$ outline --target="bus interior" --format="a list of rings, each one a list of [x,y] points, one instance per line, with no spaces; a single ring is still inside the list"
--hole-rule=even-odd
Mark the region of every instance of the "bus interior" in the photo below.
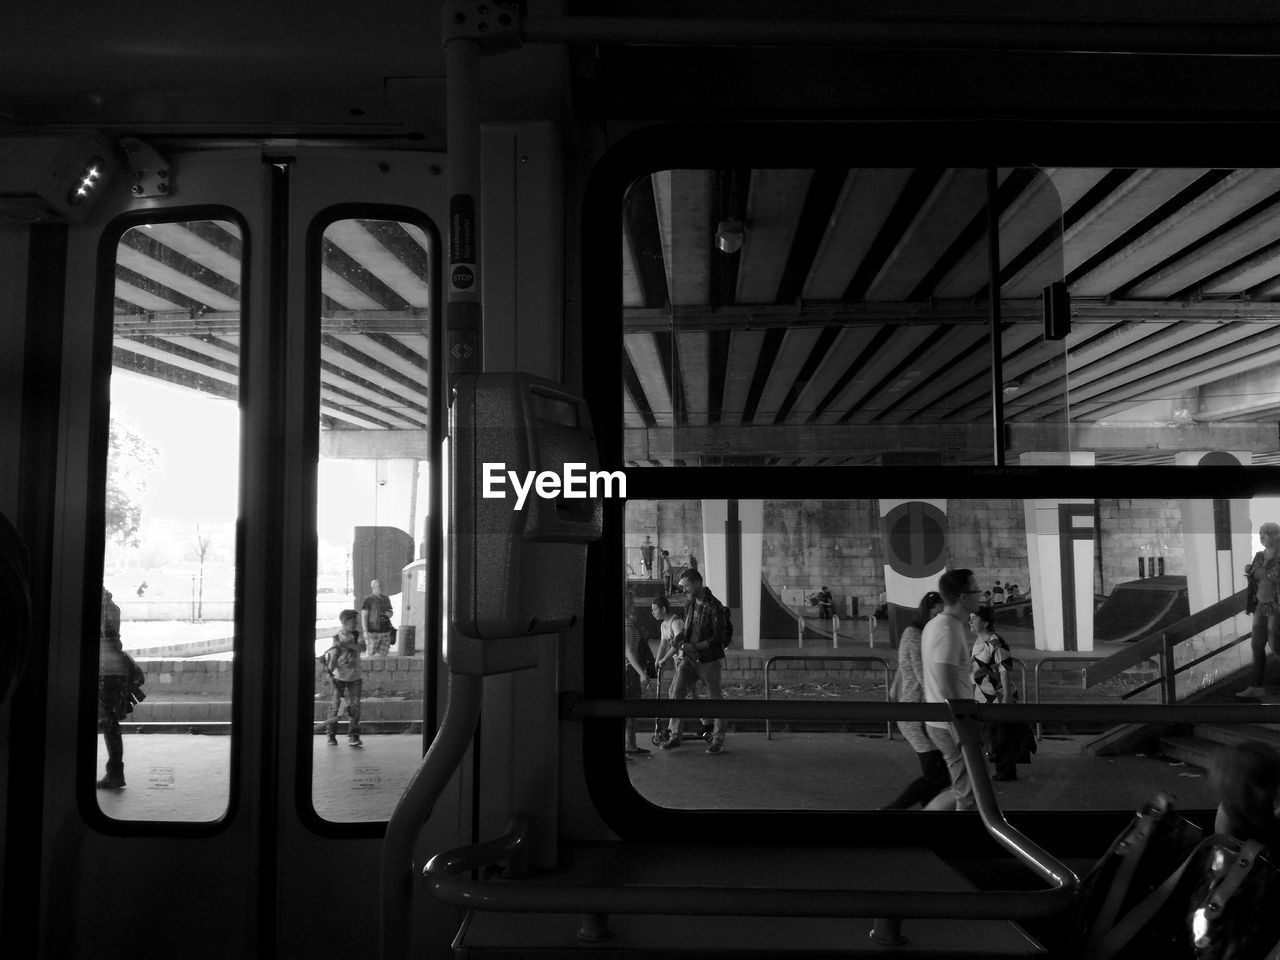
[[[1223,751],[1245,740],[1280,747],[1280,678],[1259,642],[1246,573],[1280,511],[1280,169],[1269,146],[1280,111],[1280,13],[1189,4],[911,3],[407,0],[92,6],[3,0],[0,15],[0,610],[0,944],[30,957],[749,958],[1083,956],[1078,925],[1092,866],[1143,806],[1166,793],[1195,830],[1213,833]],[[1009,703],[899,701],[900,642],[947,571],[968,571],[1011,655]],[[950,725],[973,805],[893,809],[918,760],[897,723]],[[638,678],[631,655],[671,650],[671,617],[706,630],[710,597],[727,612],[722,659]],[[1030,737],[1015,778],[989,772],[983,726],[1007,721]]]

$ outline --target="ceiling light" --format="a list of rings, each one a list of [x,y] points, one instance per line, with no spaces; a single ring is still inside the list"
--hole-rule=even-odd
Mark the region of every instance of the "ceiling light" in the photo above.
[[[1006,399],[1016,394],[1021,388],[1021,383],[1017,380],[1010,380],[1005,383],[1002,390],[1003,396]]]
[[[85,162],[71,188],[66,199],[67,203],[73,206],[88,200],[101,185],[105,160],[100,156],[94,156]]]

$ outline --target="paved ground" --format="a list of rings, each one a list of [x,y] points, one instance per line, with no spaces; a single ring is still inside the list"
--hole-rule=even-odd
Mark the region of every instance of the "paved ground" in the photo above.
[[[755,809],[875,809],[888,802],[919,770],[911,748],[901,739],[846,733],[775,733],[771,741],[761,733],[730,734],[725,754],[708,757],[699,742],[690,740],[674,751],[655,750],[626,765],[637,792],[656,804],[680,808],[715,808],[742,804]],[[1212,789],[1202,770],[1151,757],[1098,758],[1080,755],[1078,738],[1043,738],[1032,764],[1021,768],[1018,782],[995,784],[1003,807],[1012,810],[1132,810],[1158,790],[1175,792],[1188,808],[1212,808]],[[104,812],[116,818],[212,820],[221,815],[227,803],[230,739],[224,736],[155,733],[125,736],[126,788],[119,792],[98,792]],[[418,734],[368,735],[363,748],[350,748],[343,737],[337,747],[327,746],[323,737],[314,737],[314,801],[321,816],[338,821],[379,820],[388,817],[418,762],[422,741]]]
[[[107,815],[124,820],[174,820],[207,821],[218,819],[225,811],[229,797],[230,741],[229,736],[151,733],[124,736],[126,787],[119,791],[97,791],[101,807]],[[422,739],[420,734],[365,735],[363,748],[349,747],[344,736],[337,747],[328,746],[323,735],[315,738],[313,802],[319,815],[335,821],[387,820],[419,761]],[[99,770],[105,769],[106,755],[99,742]]]

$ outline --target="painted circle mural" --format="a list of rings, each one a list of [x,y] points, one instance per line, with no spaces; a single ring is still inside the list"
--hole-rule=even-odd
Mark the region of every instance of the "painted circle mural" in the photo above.
[[[884,516],[886,562],[893,571],[905,577],[923,578],[939,572],[945,567],[946,518],[942,510],[931,503],[912,501],[895,506]]]

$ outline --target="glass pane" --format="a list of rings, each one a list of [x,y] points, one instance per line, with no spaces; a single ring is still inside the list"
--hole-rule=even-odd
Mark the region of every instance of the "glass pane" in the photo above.
[[[317,526],[313,804],[319,816],[338,821],[385,821],[420,760],[422,746],[425,604],[428,571],[424,543],[428,506],[429,408],[428,353],[432,302],[431,247],[428,235],[415,224],[373,219],[345,219],[328,224],[322,238],[320,400]]]
[[[1280,169],[1240,168],[1112,168],[1065,209],[1064,267],[1071,298],[1072,334],[1067,338],[1071,447],[1100,464],[1275,463],[1277,458],[1275,351],[1280,342],[1274,308],[1280,285]]]
[[[988,171],[978,168],[828,168],[809,169],[664,170],[634,182],[624,199],[622,388],[627,465],[768,465],[981,464],[993,461],[988,235]],[[1003,354],[1019,374],[1049,363],[1057,347],[1041,345],[1041,287],[1061,277],[1061,212],[1056,185],[1046,173],[1031,168],[996,170],[995,195],[1002,235]]]
[[[626,634],[648,644],[658,662],[665,654],[663,622],[681,618],[689,635],[691,591],[678,589],[681,571],[696,564],[711,597],[726,608],[734,629],[724,658],[697,665],[666,663],[655,684],[631,685],[630,697],[709,697],[704,716],[714,722],[717,687],[724,698],[886,701],[893,672],[904,668],[901,639],[946,570],[969,569],[1013,658],[1011,681],[1019,702],[1160,702],[1163,686],[1177,703],[1195,694],[1228,703],[1251,678],[1250,618],[1244,613],[1243,570],[1258,548],[1258,525],[1280,515],[1280,501],[1191,499],[940,499],[926,500],[858,499],[680,500],[629,501],[626,514],[626,584],[631,604]],[[704,761],[701,734],[717,739],[714,723],[634,720],[629,735],[652,755],[626,767],[634,787],[649,801],[672,808],[883,809],[921,772],[915,749],[895,727],[891,740],[884,722],[835,724],[729,720],[723,731],[725,763]],[[996,784],[1001,804],[1009,810],[1130,810],[1158,790],[1175,790],[1189,808],[1217,804],[1204,766],[1213,747],[1203,748],[1200,764],[1175,754],[1158,727],[1109,751],[1104,726],[1044,723],[1030,767],[1017,763],[1019,782]],[[1177,634],[1173,679],[1161,677],[1158,649],[1108,672],[1103,658],[1156,646],[1164,634]],[[682,735],[680,750],[660,746],[676,731]],[[965,653],[976,642],[965,616]],[[663,550],[675,557],[673,574],[662,563]]]
[[[96,794],[104,814],[121,819],[210,821],[223,815],[229,799],[229,760],[236,581],[235,565],[240,443],[238,399],[242,301],[240,228],[227,220],[149,223],[126,231],[117,246],[99,692],[100,768],[105,771]]]

